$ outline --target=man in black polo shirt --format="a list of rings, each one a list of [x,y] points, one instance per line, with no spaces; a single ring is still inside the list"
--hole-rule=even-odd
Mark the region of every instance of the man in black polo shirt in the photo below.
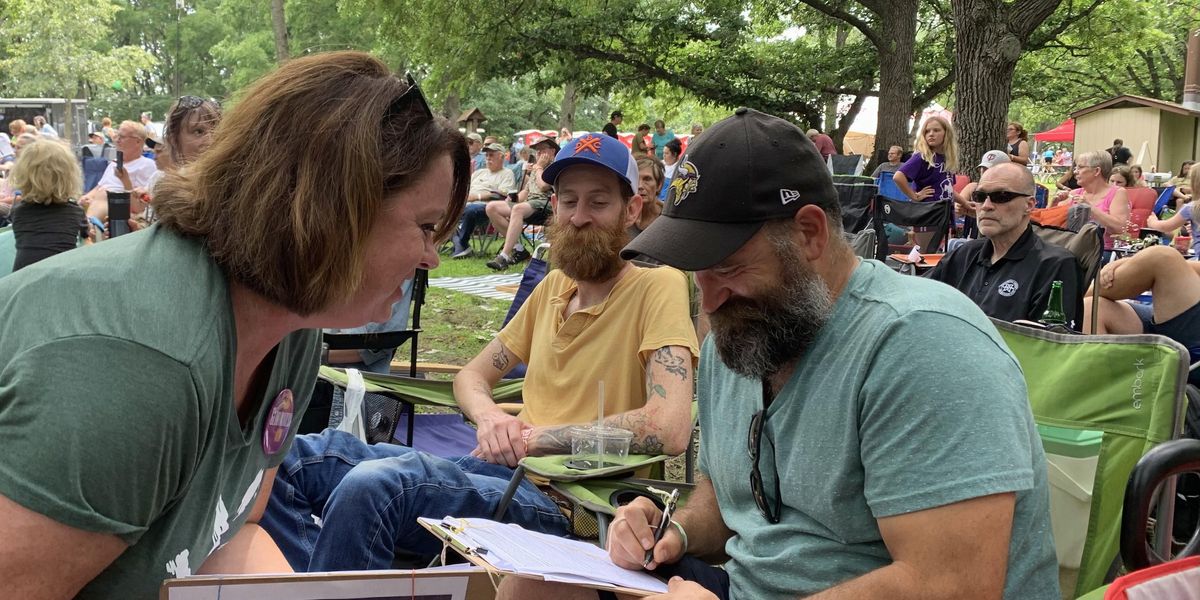
[[[1052,281],[1063,281],[1063,307],[1069,327],[1078,331],[1082,312],[1082,274],[1073,255],[1064,248],[1043,242],[1032,230],[1029,217],[1034,205],[1035,184],[1031,172],[1016,163],[1001,163],[987,170],[983,175],[971,199],[975,207],[980,233],[986,237],[966,243],[948,255],[931,270],[928,277],[951,285],[970,297],[989,316],[1008,321],[1021,319],[1037,321],[1046,309]]]

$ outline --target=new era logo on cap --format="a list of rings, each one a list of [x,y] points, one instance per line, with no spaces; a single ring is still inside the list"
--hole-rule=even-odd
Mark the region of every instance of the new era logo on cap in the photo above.
[[[703,270],[721,262],[743,245],[768,221],[793,217],[806,205],[818,205],[830,219],[839,219],[840,204],[826,163],[803,131],[788,121],[747,108],[740,108],[732,116],[717,123],[693,140],[682,157],[661,215],[621,252],[626,259],[642,254],[683,270]]]

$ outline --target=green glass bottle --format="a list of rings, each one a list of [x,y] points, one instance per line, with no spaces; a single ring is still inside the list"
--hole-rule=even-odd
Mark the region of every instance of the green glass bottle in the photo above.
[[[1052,284],[1047,308],[1040,318],[1040,322],[1047,325],[1066,325],[1066,316],[1063,309],[1062,290],[1062,280],[1055,280]]]

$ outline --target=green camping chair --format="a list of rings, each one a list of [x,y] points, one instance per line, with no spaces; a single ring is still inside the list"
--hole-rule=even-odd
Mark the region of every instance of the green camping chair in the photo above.
[[[1185,388],[1189,365],[1187,349],[1167,337],[1152,335],[1116,335],[1086,336],[1055,333],[993,320],[1021,365],[1026,380],[1031,407],[1046,449],[1051,489],[1052,521],[1064,598],[1075,598],[1102,585],[1117,557],[1122,506],[1126,483],[1137,460],[1155,445],[1180,437],[1186,405]],[[1169,501],[1160,506],[1160,515],[1169,515],[1174,506]],[[1171,499],[1173,490],[1163,496]]]
[[[667,482],[664,462],[672,457],[668,455],[630,455],[620,459],[609,456],[605,465],[598,468],[581,468],[575,465],[571,455],[551,455],[522,458],[493,516],[493,520],[502,520],[521,480],[528,476],[539,482],[545,482],[570,502],[571,534],[584,539],[597,539],[603,547],[609,519],[620,505],[633,498],[621,499],[617,492],[629,492],[633,495],[644,495],[654,500],[655,496],[647,487],[668,491],[680,488],[682,506],[693,487],[692,461],[686,461],[686,483]],[[698,403],[692,401],[692,425],[694,434],[698,416]],[[695,437],[693,434],[684,454],[689,457],[695,453]],[[637,478],[633,475],[648,475],[654,479]]]

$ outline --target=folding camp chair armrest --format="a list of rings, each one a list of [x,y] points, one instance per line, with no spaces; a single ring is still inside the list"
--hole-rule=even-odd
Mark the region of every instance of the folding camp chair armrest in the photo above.
[[[1157,557],[1152,555],[1147,538],[1147,523],[1153,508],[1154,493],[1165,480],[1180,473],[1200,472],[1200,440],[1180,439],[1166,442],[1148,451],[1137,463],[1131,473],[1125,494],[1121,523],[1120,552],[1124,566],[1131,571],[1148,567],[1173,557]],[[1194,533],[1184,549],[1174,559],[1200,554],[1200,531]],[[1168,530],[1158,534],[1170,536],[1172,532]]]

